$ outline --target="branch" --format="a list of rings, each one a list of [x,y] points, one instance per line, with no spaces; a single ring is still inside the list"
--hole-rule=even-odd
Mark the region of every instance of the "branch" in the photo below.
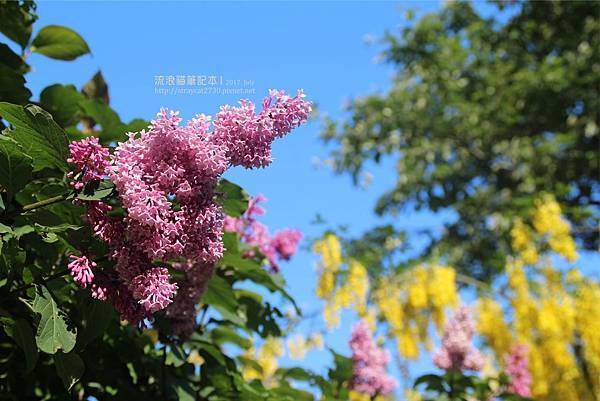
[[[39,208],[44,207],[61,202],[67,199],[73,192],[69,192],[64,194],[55,196],[47,199],[30,204],[24,206],[20,209],[15,210],[1,215],[2,218],[10,218],[26,212],[28,212]]]

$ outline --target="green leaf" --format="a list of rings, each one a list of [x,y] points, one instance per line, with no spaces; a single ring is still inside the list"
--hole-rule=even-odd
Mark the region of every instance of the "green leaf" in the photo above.
[[[175,385],[175,390],[177,397],[177,401],[194,401],[197,399],[195,390],[191,386],[189,382],[177,378]]]
[[[36,342],[40,350],[46,353],[53,354],[62,349],[65,353],[72,350],[76,341],[76,330],[68,327],[63,315],[47,288],[43,287],[36,292],[36,296],[33,303],[33,310],[41,315],[40,322],[39,321],[36,337]]]
[[[122,124],[120,118],[117,113],[113,110],[105,103],[99,100],[84,100],[80,103],[80,107],[84,115],[93,119],[95,123],[100,124],[103,130],[108,130],[113,129]]]
[[[222,345],[225,343],[231,343],[236,345],[243,349],[249,349],[252,345],[252,341],[249,339],[244,337],[239,334],[234,330],[228,327],[224,326],[219,326],[211,331],[210,335],[213,340],[216,344]]]
[[[32,25],[38,18],[34,11],[35,11],[35,5],[31,2],[6,1],[1,3],[0,10],[0,21],[3,21],[0,25],[0,31],[7,37],[20,45],[23,50],[29,41],[32,31]]]
[[[33,160],[29,155],[25,154],[20,145],[13,139],[0,134],[0,186],[7,190],[9,200],[30,181],[33,169],[32,164]]]
[[[215,275],[210,280],[206,290],[203,295],[202,302],[212,306],[225,318],[236,324],[243,325],[245,320],[240,314],[238,310],[238,305],[235,294],[229,283],[224,279]]]
[[[64,85],[56,84],[47,87],[40,93],[40,103],[42,107],[50,113],[58,124],[63,127],[74,125],[79,121],[81,115],[79,103],[84,100],[84,96],[72,85]]]
[[[17,73],[22,74],[29,72],[30,68],[24,60],[24,58],[12,51],[10,47],[3,43],[0,43],[0,64],[4,65],[12,70]]]
[[[240,217],[246,210],[248,206],[249,196],[241,187],[225,179],[221,179],[217,187],[216,192],[222,195],[219,199],[225,213],[230,216],[235,217]]]
[[[0,62],[0,101],[6,101],[21,104],[26,103],[32,95],[31,91],[25,87],[26,80],[23,75]]]
[[[110,303],[91,299],[86,295],[87,299],[80,301],[83,305],[82,309],[83,315],[83,327],[77,338],[77,345],[78,349],[83,349],[96,338],[103,335],[111,320],[116,319],[116,315],[114,310]]]
[[[58,376],[61,378],[66,389],[70,390],[75,383],[80,379],[84,372],[85,368],[83,360],[75,353],[66,353],[60,352],[54,355],[54,360]]]
[[[25,355],[26,367],[26,372],[31,371],[36,365],[38,358],[38,352],[32,328],[26,320],[21,318],[16,320],[13,329],[13,338],[15,341],[23,351]]]
[[[66,160],[68,156],[68,140],[66,134],[54,121],[49,113],[39,107],[34,105],[20,106],[4,102],[0,102],[0,115],[12,124],[15,128],[8,131],[8,135],[16,140],[21,146],[26,154],[33,158],[33,163],[34,171],[38,171],[48,167],[55,167],[66,172],[68,168]]]
[[[76,32],[69,28],[56,25],[50,25],[41,29],[32,42],[31,51],[42,54],[54,59],[65,60],[73,60],[82,55],[90,53],[90,49],[84,39]]]
[[[352,361],[351,359],[340,354],[331,349],[330,350],[334,358],[335,368],[329,370],[329,377],[338,381],[342,382],[350,380],[352,373]]]

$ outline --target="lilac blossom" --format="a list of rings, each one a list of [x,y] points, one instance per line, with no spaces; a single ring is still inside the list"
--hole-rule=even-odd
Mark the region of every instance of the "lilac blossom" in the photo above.
[[[523,397],[531,397],[531,392],[532,376],[528,369],[528,347],[524,344],[515,344],[512,348],[510,354],[507,355],[505,360],[506,366],[506,372],[511,379],[508,390],[513,393]]]
[[[441,369],[462,371],[465,370],[470,370],[479,371],[483,366],[484,362],[484,358],[482,353],[473,346],[472,342],[472,338],[474,334],[474,324],[472,320],[469,308],[463,305],[459,307],[450,321],[446,324],[442,341],[442,346],[434,355],[433,360],[435,365]]]
[[[363,394],[373,397],[380,395],[386,395],[393,391],[397,384],[396,380],[387,373],[387,365],[389,361],[389,355],[387,351],[377,346],[368,325],[365,321],[360,321],[352,328],[351,337],[349,344],[352,352],[352,376],[350,384],[351,389]]]

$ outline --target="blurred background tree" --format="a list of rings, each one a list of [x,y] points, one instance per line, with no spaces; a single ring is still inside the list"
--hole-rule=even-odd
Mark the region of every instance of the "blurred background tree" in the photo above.
[[[600,25],[597,2],[525,2],[495,3],[498,12],[491,17],[481,16],[468,2],[452,2],[438,12],[429,14],[395,34],[385,34],[385,60],[398,68],[389,91],[354,99],[348,108],[349,118],[343,121],[327,121],[321,137],[335,146],[332,154],[335,171],[350,174],[358,181],[368,162],[379,162],[387,156],[395,158],[397,179],[394,187],[382,194],[376,206],[376,212],[382,215],[409,208],[456,212],[456,219],[445,224],[442,234],[429,233],[431,239],[421,257],[440,257],[463,273],[487,282],[503,270],[510,244],[509,232],[512,219],[525,216],[541,193],[550,193],[555,196],[573,227],[573,234],[582,249],[598,249],[599,185],[598,179],[600,58]],[[366,242],[373,240],[370,232]]]

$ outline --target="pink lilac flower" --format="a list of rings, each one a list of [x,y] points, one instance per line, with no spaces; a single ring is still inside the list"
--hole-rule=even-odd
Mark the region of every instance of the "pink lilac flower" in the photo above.
[[[95,276],[91,286],[91,294],[92,298],[104,301],[108,300],[109,295],[112,287],[111,283],[107,276],[103,274],[99,274]]]
[[[72,142],[69,146],[70,156],[66,161],[74,165],[75,169],[66,175],[70,178],[75,178],[75,175],[79,173],[82,174],[75,181],[71,182],[72,186],[79,190],[83,188],[88,182],[100,180],[105,176],[110,165],[110,154],[107,148],[100,145],[97,137],[89,137],[79,141]]]
[[[94,276],[92,269],[98,265],[96,263],[88,259],[85,255],[80,257],[72,255],[70,257],[71,261],[68,265],[69,272],[75,282],[83,288],[85,288],[93,282]]]
[[[250,101],[240,101],[240,107],[222,106],[211,129],[211,117],[200,114],[183,125],[177,113],[162,109],[147,129],[137,133],[129,133],[126,141],[118,144],[113,154],[100,145],[97,138],[88,138],[71,144],[69,161],[75,168],[68,176],[76,180],[72,185],[79,189],[89,182],[108,178],[114,183],[118,194],[115,203],[123,207],[121,216],[111,216],[112,207],[108,201],[77,201],[87,205],[87,220],[96,236],[109,245],[109,258],[115,262],[115,268],[90,277],[87,271],[76,271],[77,280],[84,286],[91,284],[92,297],[111,301],[124,320],[139,326],[156,311],[167,308],[185,316],[186,323],[180,322],[173,312],[169,312],[170,319],[177,320],[183,334],[193,325],[194,304],[201,295],[217,261],[223,254],[222,234],[224,229],[241,233],[247,228],[257,232],[251,241],[276,265],[276,256],[289,258],[294,251],[293,238],[284,235],[273,244],[266,228],[255,224],[250,228],[249,220],[265,212],[258,204],[263,198],[256,198],[247,211],[248,221],[226,218],[216,199],[219,195],[215,191],[220,177],[230,166],[263,167],[271,162],[270,143],[307,120],[311,107],[301,91],[293,98],[280,91],[270,91],[259,113]],[[153,259],[166,262],[183,259],[190,262],[180,283],[172,283],[167,270],[153,265]]]
[[[389,355],[387,351],[377,346],[368,325],[365,321],[360,321],[352,328],[351,337],[349,344],[352,352],[352,376],[350,384],[351,389],[363,394],[373,397],[380,395],[386,395],[393,391],[397,384],[396,380],[387,373],[387,365],[389,361]]]
[[[121,240],[124,233],[124,227],[122,219],[117,217],[113,217],[106,215],[113,209],[109,204],[99,201],[91,201],[87,203],[87,213],[86,218],[96,236],[107,243],[111,244]]]
[[[507,355],[505,360],[506,366],[506,372],[511,379],[508,390],[513,393],[523,397],[531,397],[531,392],[532,376],[528,369],[528,347],[524,344],[515,344],[512,348],[510,354]]]
[[[462,371],[465,370],[470,370],[479,371],[483,366],[485,361],[482,353],[473,346],[472,342],[472,338],[474,334],[474,324],[472,320],[469,308],[463,305],[459,307],[455,314],[446,325],[442,341],[442,346],[435,354],[433,358],[434,364],[441,369]]]
[[[228,168],[228,161],[225,157],[226,147],[222,144],[215,144],[208,132],[208,118],[200,115],[185,126],[179,126],[180,118],[175,114],[162,110],[147,132],[143,131],[139,135],[131,134],[128,141],[118,146],[114,155],[115,165],[111,173],[111,178],[118,190],[123,205],[128,211],[126,221],[131,242],[147,253],[150,258],[172,259],[181,256],[200,259],[208,263],[217,261],[222,254],[221,242],[223,218],[221,207],[212,200],[218,177]],[[170,196],[178,202],[179,208],[174,208]]]
[[[132,291],[123,284],[121,284],[113,288],[110,294],[111,301],[115,309],[120,315],[122,319],[127,321],[131,324],[140,328],[144,328],[145,326],[144,319],[149,316],[144,308],[133,297]]]
[[[285,229],[277,232],[271,241],[271,245],[275,250],[278,254],[281,259],[288,260],[296,253],[297,248],[298,244],[302,238],[302,234],[300,231],[291,229]]]
[[[133,296],[149,314],[165,308],[172,302],[172,299],[177,290],[177,284],[171,283],[169,281],[168,269],[164,268],[154,267],[147,270],[133,278],[130,285],[132,289]]]
[[[216,141],[225,144],[227,148],[227,155],[232,165],[239,165],[249,168],[267,166],[271,161],[271,151],[270,147],[273,140],[278,137],[282,137],[307,120],[311,110],[311,105],[303,99],[305,96],[302,91],[298,91],[296,96],[290,97],[282,91],[272,90],[262,103],[263,110],[257,115],[255,105],[247,100],[239,101],[239,107],[223,106],[214,121],[214,134]]]
[[[226,217],[224,227],[225,232],[234,232],[239,234],[243,242],[259,250],[262,255],[266,258],[272,271],[279,272],[279,259],[285,260],[289,260],[297,250],[297,246],[302,237],[302,232],[291,229],[286,229],[278,231],[274,236],[271,236],[267,227],[262,223],[256,220],[256,216],[264,215],[266,210],[259,204],[267,200],[264,196],[259,195],[250,199],[247,209],[240,218]],[[244,251],[243,256],[247,258],[251,258],[255,257],[256,253],[254,249]]]

